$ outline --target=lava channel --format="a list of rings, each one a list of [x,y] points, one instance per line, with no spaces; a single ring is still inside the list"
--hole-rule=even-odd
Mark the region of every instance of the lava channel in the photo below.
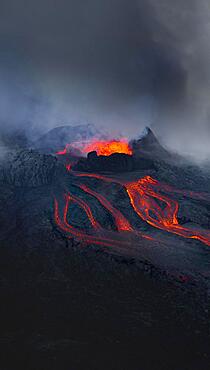
[[[159,191],[168,191],[168,186],[159,182],[151,177],[147,176],[134,182],[125,184],[127,192],[134,210],[142,219],[152,226],[165,231],[173,233],[186,238],[196,239],[210,246],[210,232],[206,230],[196,229],[184,227],[179,224],[177,216],[179,208],[178,202],[170,198],[165,195],[160,194]],[[156,199],[164,203],[165,207],[162,209],[157,203]]]
[[[59,205],[57,199],[55,199],[54,204],[54,215],[55,221],[57,225],[61,230],[67,234],[69,238],[75,237],[78,240],[87,244],[94,244],[104,246],[113,247],[129,246],[129,242],[125,240],[115,240],[114,238],[103,236],[103,231],[101,227],[95,219],[93,215],[91,210],[87,204],[79,198],[68,194],[69,195],[65,195],[65,204],[61,217],[59,211]],[[88,233],[84,230],[79,229],[69,224],[68,221],[69,205],[72,200],[74,202],[84,210],[93,227],[94,235]]]
[[[136,181],[126,183],[119,180],[110,178],[102,175],[86,173],[73,173],[78,177],[89,177],[104,181],[119,183],[124,186],[127,192],[131,205],[138,216],[152,226],[159,229],[190,239],[196,239],[209,246],[210,246],[210,233],[208,230],[196,229],[185,227],[179,224],[177,214],[178,216],[179,205],[177,201],[170,198],[162,193],[178,193],[199,199],[206,199],[205,193],[201,195],[198,193],[181,190],[177,190],[166,184],[161,183],[148,175]],[[95,236],[87,234],[86,231],[79,230],[68,224],[67,219],[68,210],[70,201],[76,202],[79,206],[83,208],[87,215],[94,230],[99,232],[105,231],[94,218],[90,208],[87,203],[75,196],[69,195],[67,199],[62,218],[60,218],[58,208],[58,203],[55,199],[55,220],[57,224],[62,230],[78,239],[90,243],[111,246],[127,243],[124,241],[117,241],[113,239],[106,238],[99,235]],[[126,231],[147,239],[155,240],[149,236],[144,234],[137,230],[133,229],[126,217],[103,196],[85,185],[81,183],[80,189],[96,198],[112,215],[115,221],[116,227],[118,231]]]

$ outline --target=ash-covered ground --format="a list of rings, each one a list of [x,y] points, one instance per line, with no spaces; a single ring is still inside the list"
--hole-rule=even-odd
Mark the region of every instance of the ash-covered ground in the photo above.
[[[122,182],[129,182],[148,176],[182,191],[195,192],[202,196],[194,198],[180,192],[169,195],[179,203],[178,220],[180,225],[196,230],[210,230],[210,172],[182,160],[161,147],[149,130],[146,136],[132,144],[137,153],[134,159],[123,160],[124,157],[78,159],[73,171],[68,172],[65,167],[65,159],[55,155],[46,135],[47,148],[40,148],[41,139],[32,149],[20,146],[10,149],[1,161],[0,176],[0,192],[1,246],[0,250],[1,340],[0,368],[5,370],[21,368],[26,369],[110,370],[169,369],[208,369],[210,360],[209,335],[210,246],[198,240],[183,237],[154,227],[138,216],[132,207]],[[55,221],[54,210],[54,198],[63,206],[66,191],[88,203],[97,221],[109,235],[122,241],[122,245],[104,246],[82,241],[63,231]],[[150,237],[150,239],[131,237],[117,231],[114,217],[97,199],[79,189],[81,182],[104,197],[124,215],[132,227]],[[77,229],[89,230],[90,224],[86,214],[74,202],[70,208],[69,222]],[[80,170],[88,174],[94,172],[108,178],[115,178],[115,182],[92,177],[79,177]],[[57,133],[52,141],[55,146]],[[123,242],[129,238],[129,245]]]

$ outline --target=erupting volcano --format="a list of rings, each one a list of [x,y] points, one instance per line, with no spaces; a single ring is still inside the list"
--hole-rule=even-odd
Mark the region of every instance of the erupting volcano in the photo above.
[[[180,224],[178,215],[179,209],[179,204],[178,200],[171,198],[171,194],[180,196],[184,196],[189,199],[202,200],[209,201],[209,194],[180,190],[159,181],[150,176],[146,175],[134,181],[128,181],[104,176],[100,173],[88,173],[92,167],[94,172],[102,169],[105,171],[113,171],[112,162],[108,168],[109,160],[113,159],[112,154],[127,155],[126,161],[134,160],[136,156],[132,156],[132,149],[126,139],[103,141],[94,139],[87,142],[76,142],[66,145],[65,149],[57,153],[61,155],[71,154],[75,148],[82,153],[96,152],[98,154],[93,153],[85,160],[78,161],[77,165],[72,168],[71,163],[67,162],[66,169],[71,172],[74,177],[80,178],[84,177],[96,179],[103,182],[116,183],[120,184],[125,190],[133,211],[142,220],[151,226],[166,232],[175,234],[185,238],[196,239],[209,246],[210,246],[210,232],[204,229]],[[126,217],[107,198],[84,183],[80,183],[77,187],[83,192],[83,196],[87,195],[95,198],[108,213],[110,213],[114,221],[116,232],[113,231],[115,235],[108,233],[93,216],[94,212],[86,202],[77,197],[72,194],[65,195],[66,199],[64,210],[60,214],[60,206],[55,199],[55,221],[60,228],[71,237],[75,237],[83,242],[110,246],[128,244],[126,237],[120,239],[119,234],[123,232],[127,234],[154,240],[150,235],[146,235],[136,229]],[[92,226],[92,230],[87,230],[75,228],[69,223],[69,206],[70,202],[76,203],[86,214]],[[147,134],[142,140],[142,144],[145,150],[146,144],[155,143],[156,148],[158,143],[150,129]],[[117,158],[115,166],[116,171],[122,170],[120,164],[126,159]],[[129,162],[127,167],[132,168],[132,163]],[[141,168],[143,168],[143,164],[139,162]],[[149,166],[148,159],[145,164]]]

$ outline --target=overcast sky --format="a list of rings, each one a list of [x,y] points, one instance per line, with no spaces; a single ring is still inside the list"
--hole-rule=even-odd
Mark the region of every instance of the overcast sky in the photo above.
[[[210,155],[210,111],[209,107],[210,87],[210,0],[35,0],[0,0],[0,123],[2,130],[6,127],[16,128],[26,126],[34,132],[45,131],[49,128],[62,124],[91,123],[105,127],[114,134],[119,131],[130,138],[140,134],[145,125],[151,125],[161,141],[176,150],[204,157]]]

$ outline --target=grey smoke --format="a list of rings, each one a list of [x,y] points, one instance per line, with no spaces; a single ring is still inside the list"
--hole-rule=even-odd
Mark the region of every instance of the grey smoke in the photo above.
[[[208,47],[210,35],[210,6],[208,0],[132,0],[36,0],[1,0],[0,9],[0,120],[1,130],[22,128],[26,129],[30,137],[38,134],[58,125],[92,122],[98,126],[102,126],[116,134],[120,132],[131,137],[140,135],[143,128],[150,124],[161,141],[173,149],[202,158],[208,157],[210,153],[209,95],[210,91],[210,52]]]

